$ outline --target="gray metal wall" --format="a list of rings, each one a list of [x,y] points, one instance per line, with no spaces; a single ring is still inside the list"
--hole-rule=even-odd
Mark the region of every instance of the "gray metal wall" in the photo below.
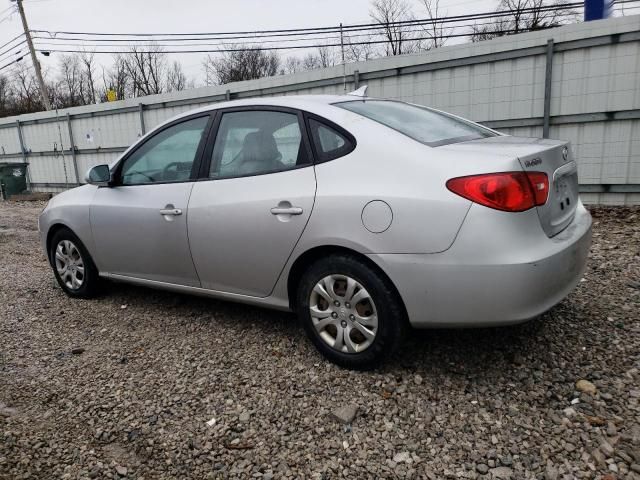
[[[620,204],[640,204],[640,15],[567,26],[552,30],[528,33],[474,44],[457,45],[419,54],[385,58],[347,65],[346,87],[341,66],[289,75],[102,104],[0,119],[0,162],[28,160],[30,180],[35,191],[58,191],[76,183],[90,166],[112,161],[146,130],[177,114],[199,106],[235,98],[316,93],[339,93],[368,83],[370,95],[416,102],[464,116],[510,134],[568,139],[572,141],[578,162],[583,200],[593,203]]]

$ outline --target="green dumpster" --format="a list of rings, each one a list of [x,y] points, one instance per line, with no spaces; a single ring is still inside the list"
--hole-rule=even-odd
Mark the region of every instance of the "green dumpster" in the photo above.
[[[26,176],[28,163],[0,163],[0,197],[7,199],[14,195],[20,194],[25,191],[27,187],[26,180]]]

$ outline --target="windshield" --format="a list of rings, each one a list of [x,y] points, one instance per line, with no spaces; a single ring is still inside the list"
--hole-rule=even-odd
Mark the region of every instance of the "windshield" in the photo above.
[[[487,137],[496,136],[491,130],[438,111],[419,106],[396,101],[382,100],[357,100],[337,103],[333,105],[356,113],[394,129],[420,142],[430,146],[436,146],[460,142]]]

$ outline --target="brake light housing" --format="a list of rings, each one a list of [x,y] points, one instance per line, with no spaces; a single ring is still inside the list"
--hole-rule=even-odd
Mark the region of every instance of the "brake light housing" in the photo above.
[[[510,212],[521,212],[546,203],[549,192],[549,183],[547,174],[543,172],[524,172],[505,172],[482,174],[453,178],[446,182],[446,187],[454,193],[481,205],[498,210]]]

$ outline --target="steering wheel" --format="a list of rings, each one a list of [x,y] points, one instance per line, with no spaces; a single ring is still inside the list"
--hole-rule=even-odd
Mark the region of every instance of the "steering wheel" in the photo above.
[[[176,167],[176,172],[177,174],[180,170],[180,168],[179,168],[182,164],[182,162],[171,162],[171,163],[162,169],[162,174],[168,173],[173,167]]]
[[[143,176],[147,178],[152,182],[153,182],[157,181],[152,177],[145,173],[140,171],[130,171],[132,172],[128,172],[122,176],[124,177],[128,177],[132,175],[139,175]]]
[[[162,178],[165,179],[168,175],[170,171],[174,166],[175,168],[175,174],[177,178],[178,173],[180,170],[180,166],[182,166],[182,162],[172,162],[167,165],[164,168],[162,172]]]

